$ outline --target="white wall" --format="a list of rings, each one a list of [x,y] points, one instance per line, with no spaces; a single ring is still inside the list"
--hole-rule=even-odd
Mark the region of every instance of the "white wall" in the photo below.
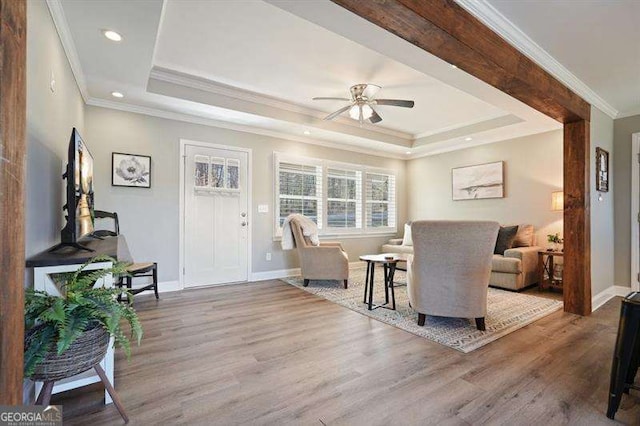
[[[562,232],[562,212],[551,212],[551,193],[563,188],[563,131],[554,131],[422,158],[409,161],[407,171],[409,201],[408,214],[409,219],[495,220],[503,224],[533,224],[536,230],[537,241],[539,245],[546,246],[546,235],[550,233]],[[487,163],[504,160],[505,198],[498,199],[452,201],[451,168]]]
[[[591,170],[590,174],[591,216],[591,265],[592,295],[594,296],[614,285],[614,201],[613,197],[615,184],[614,180],[615,170],[613,166],[614,151],[613,146],[614,124],[611,118],[593,106],[591,110],[590,135],[590,156]],[[598,198],[599,194],[595,189],[595,152],[597,146],[608,151],[610,156],[610,163],[609,192],[601,194],[602,202]]]
[[[354,153],[253,134],[90,106],[86,110],[86,142],[95,160],[94,176],[96,209],[117,211],[121,221],[121,231],[126,237],[134,259],[159,261],[159,281],[176,281],[179,277],[179,140],[183,139],[249,148],[253,149],[253,173],[252,268],[254,273],[298,267],[297,258],[294,252],[282,252],[278,242],[273,240],[274,206],[273,151],[367,165],[395,170],[397,175],[398,223],[402,224],[406,220],[405,161]],[[152,189],[111,187],[111,155],[113,151],[148,155],[152,156]],[[352,261],[356,261],[359,254],[377,252],[389,236],[378,237],[333,239],[342,241]],[[257,214],[257,204],[269,204],[269,214]],[[272,261],[265,261],[266,252],[272,252]]]
[[[84,134],[84,105],[45,1],[30,1],[27,8],[27,139],[26,232],[26,257],[41,251],[58,242],[63,224],[63,215],[62,211],[64,186],[61,176],[67,160],[67,149],[72,128],[76,127]],[[51,71],[55,78],[55,92],[50,91],[50,83]]]
[[[628,287],[632,283],[631,271],[631,186],[632,174],[631,170],[632,152],[632,134],[640,131],[640,115],[614,120],[614,148],[615,154],[613,159],[610,163],[612,174],[610,182],[615,189],[612,193],[615,199],[615,256],[614,279],[616,285]]]

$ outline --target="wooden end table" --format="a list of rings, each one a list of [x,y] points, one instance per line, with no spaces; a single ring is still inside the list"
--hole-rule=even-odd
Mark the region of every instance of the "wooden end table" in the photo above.
[[[400,262],[406,262],[406,255],[400,254],[378,254],[374,255],[364,255],[359,257],[360,260],[367,262],[367,269],[364,290],[364,296],[363,303],[368,304],[368,310],[373,310],[378,308],[382,308],[394,310],[396,309],[394,289],[394,285],[393,281],[397,263]],[[374,276],[375,268],[376,264],[382,265],[384,272],[385,298],[385,303],[378,305],[373,305]],[[391,293],[391,307],[385,306],[389,304],[389,290]]]
[[[538,251],[538,270],[539,278],[538,285],[540,291],[545,290],[550,288],[562,291],[563,287],[562,278],[558,279],[554,277],[554,260],[556,257],[561,258],[563,257],[563,252],[553,251]]]

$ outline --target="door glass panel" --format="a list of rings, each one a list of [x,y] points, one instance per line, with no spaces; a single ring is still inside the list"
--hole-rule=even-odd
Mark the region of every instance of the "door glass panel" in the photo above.
[[[194,155],[195,165],[195,176],[194,185],[197,187],[207,187],[209,183],[209,157],[198,155]]]
[[[228,189],[239,189],[239,172],[240,164],[239,160],[235,159],[227,159],[227,180],[226,184]]]
[[[211,157],[211,187],[216,188],[224,188],[224,176],[225,162],[224,158],[216,157]]]

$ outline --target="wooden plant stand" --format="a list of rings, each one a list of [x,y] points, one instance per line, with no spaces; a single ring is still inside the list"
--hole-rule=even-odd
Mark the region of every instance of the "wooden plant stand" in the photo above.
[[[99,363],[93,367],[100,378],[117,409],[126,424],[129,420],[123,405],[117,393],[110,382],[105,372]],[[35,403],[37,405],[42,405],[49,406],[54,385],[54,381],[45,381],[41,391],[40,392]]]

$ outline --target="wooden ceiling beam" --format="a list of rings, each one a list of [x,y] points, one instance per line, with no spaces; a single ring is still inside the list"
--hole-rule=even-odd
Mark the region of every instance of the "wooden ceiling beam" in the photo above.
[[[452,64],[496,88],[510,95],[537,110],[563,123],[590,119],[590,105],[452,0],[377,0],[373,1],[351,0],[332,0],[332,1],[434,55]]]

